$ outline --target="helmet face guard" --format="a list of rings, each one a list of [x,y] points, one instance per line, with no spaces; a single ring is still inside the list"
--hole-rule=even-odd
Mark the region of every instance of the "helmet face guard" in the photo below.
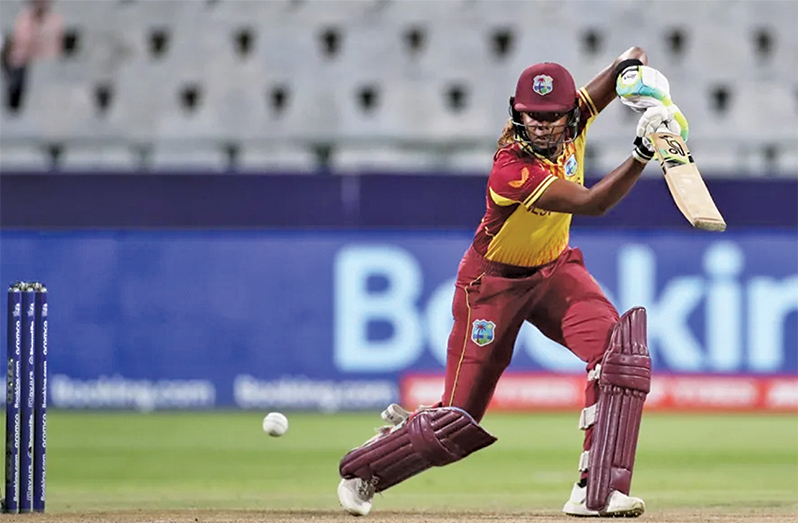
[[[531,140],[526,126],[523,122],[521,112],[515,109],[515,96],[509,98],[509,112],[515,133],[515,140],[523,144],[528,147],[534,152],[545,157],[551,157],[555,155],[560,145],[571,142],[576,138],[580,119],[580,113],[577,100],[575,100],[573,108],[563,113],[532,113],[538,115],[541,121],[554,121],[559,119],[567,113],[568,117],[565,124],[560,132],[551,134],[546,142],[542,144],[540,140]]]

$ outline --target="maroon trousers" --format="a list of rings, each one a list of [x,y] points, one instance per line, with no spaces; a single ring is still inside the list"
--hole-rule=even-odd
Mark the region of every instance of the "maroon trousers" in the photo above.
[[[619,318],[618,312],[605,296],[584,265],[580,249],[566,249],[554,262],[531,269],[510,266],[488,261],[470,247],[460,263],[453,306],[454,325],[449,338],[445,386],[441,404],[462,408],[479,422],[483,417],[502,373],[510,363],[517,335],[524,321],[529,321],[546,336],[566,347],[587,364],[588,372],[598,364],[607,348],[612,330]],[[596,381],[589,381],[586,388],[585,406],[594,405],[597,399]],[[587,430],[585,448],[589,448],[592,431]]]

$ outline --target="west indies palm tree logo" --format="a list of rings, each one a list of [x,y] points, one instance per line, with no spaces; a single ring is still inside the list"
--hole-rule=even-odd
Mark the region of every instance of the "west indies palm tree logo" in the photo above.
[[[542,96],[549,94],[553,91],[553,78],[547,75],[539,75],[534,77],[533,82],[533,91]]]
[[[494,335],[495,325],[493,322],[486,320],[475,320],[472,325],[471,339],[480,347],[485,346],[494,341]]]

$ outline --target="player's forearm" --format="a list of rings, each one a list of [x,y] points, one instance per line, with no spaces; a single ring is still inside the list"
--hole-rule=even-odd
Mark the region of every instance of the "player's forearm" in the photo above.
[[[631,189],[646,166],[630,156],[624,163],[606,175],[589,189],[588,203],[585,207],[584,214],[595,215],[603,215],[616,205]]]
[[[612,66],[615,67],[621,62],[628,59],[637,59],[641,61],[644,65],[647,65],[647,54],[642,48],[638,47],[631,47],[617,58]]]

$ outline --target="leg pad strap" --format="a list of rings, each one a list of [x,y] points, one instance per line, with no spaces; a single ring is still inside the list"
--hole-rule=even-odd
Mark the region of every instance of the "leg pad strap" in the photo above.
[[[352,450],[340,462],[339,471],[342,478],[348,479],[357,477],[370,482],[375,488],[375,492],[380,492],[433,466],[442,466],[459,460],[474,452],[494,443],[497,439],[479,426],[468,413],[456,407],[443,407],[416,411],[401,425],[374,438],[362,446]]]
[[[595,404],[583,409],[580,415],[579,423],[579,427],[581,430],[585,430],[593,425],[595,422],[597,410],[597,405]]]

